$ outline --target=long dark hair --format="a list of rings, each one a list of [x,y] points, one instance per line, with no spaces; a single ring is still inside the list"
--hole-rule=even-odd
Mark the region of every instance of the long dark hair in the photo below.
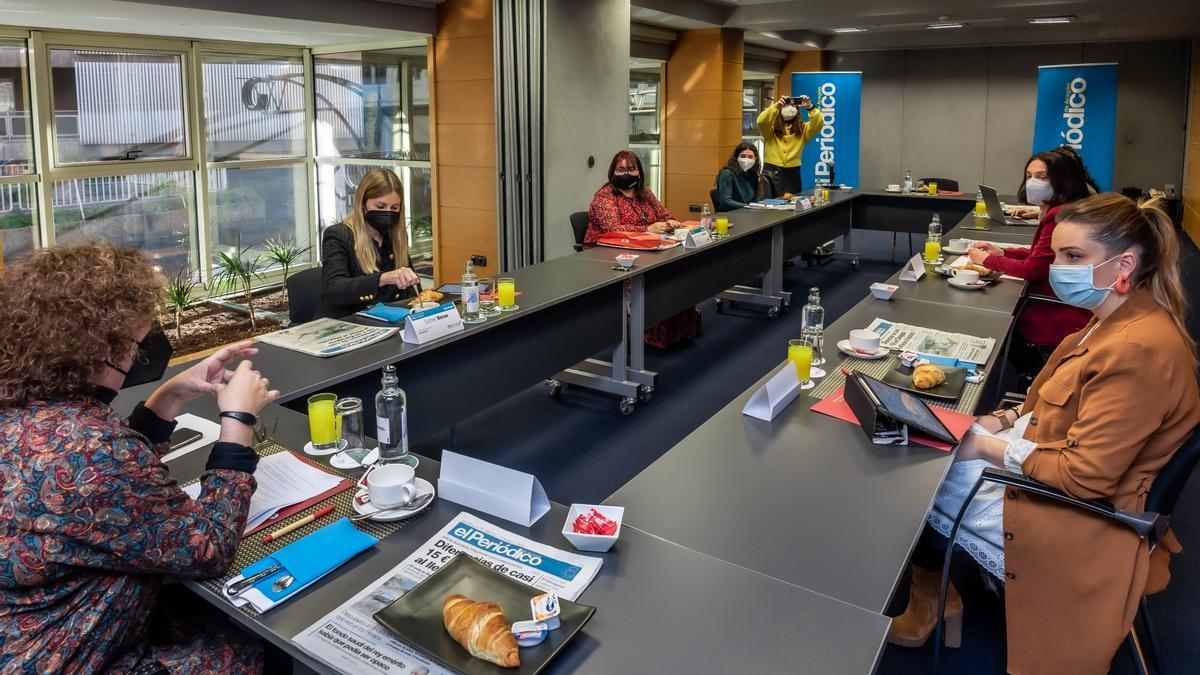
[[[797,111],[796,115],[789,121],[783,121],[782,108],[777,112],[773,126],[773,132],[776,137],[782,139],[788,130],[794,135],[801,135],[803,132],[803,121],[801,117],[801,110],[799,106],[789,102],[789,105],[796,107]]]
[[[1179,246],[1172,220],[1161,207],[1161,200],[1157,198],[1140,204],[1120,194],[1110,192],[1095,195],[1067,205],[1056,215],[1059,223],[1069,222],[1087,227],[1090,231],[1090,238],[1104,247],[1105,253],[1109,257],[1131,249],[1138,252],[1138,264],[1130,280],[1134,289],[1148,289],[1157,302],[1170,313],[1182,337],[1195,354],[1195,343],[1184,324],[1188,305],[1179,268]]]
[[[1056,150],[1074,158],[1079,164],[1086,183],[1094,193],[1100,193],[1101,191],[1098,185],[1090,174],[1082,158],[1076,150],[1069,145],[1060,145]]]
[[[638,173],[639,181],[634,188],[634,194],[636,199],[640,201],[645,200],[647,190],[645,186],[646,174],[640,159],[634,152],[628,149],[624,149],[617,152],[610,163],[607,175],[610,186],[617,167],[623,160],[628,165],[632,165],[636,166]],[[616,192],[619,192],[615,186],[611,188]]]
[[[750,150],[754,153],[756,162],[754,167],[750,171],[743,172],[757,185],[758,180],[761,169],[761,159],[757,147],[752,143],[743,141],[736,147],[727,163],[726,168],[730,169],[735,175],[742,172],[738,159],[741,153],[746,150]]]
[[[1045,163],[1049,182],[1053,191],[1052,196],[1045,202],[1046,206],[1058,206],[1089,197],[1090,195],[1087,179],[1082,164],[1075,155],[1065,153],[1058,149],[1035,154],[1027,160],[1025,167],[1026,171],[1033,161],[1039,160]],[[1024,176],[1017,192],[1018,199],[1023,203],[1028,203]]]

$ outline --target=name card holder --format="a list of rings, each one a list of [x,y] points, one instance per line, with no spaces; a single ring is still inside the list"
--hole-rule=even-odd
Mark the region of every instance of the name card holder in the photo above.
[[[801,197],[795,201],[795,211],[800,212],[809,210],[814,206],[810,197]]]
[[[452,302],[419,312],[411,313],[406,317],[402,337],[404,342],[412,344],[424,344],[442,337],[464,330],[463,320]]]
[[[689,231],[683,243],[684,248],[691,249],[699,248],[708,244],[712,241],[710,234],[704,227],[695,227]]]
[[[444,449],[442,457],[438,489],[438,497],[529,527],[550,510],[549,500],[538,479],[532,475]]]
[[[925,273],[925,267],[922,254],[918,253],[913,256],[906,264],[904,268],[900,274],[899,279],[905,281],[918,281]]]
[[[742,414],[765,421],[771,421],[785,408],[797,398],[802,388],[794,365],[789,360],[782,369],[768,380],[764,385],[754,392],[744,407]]]

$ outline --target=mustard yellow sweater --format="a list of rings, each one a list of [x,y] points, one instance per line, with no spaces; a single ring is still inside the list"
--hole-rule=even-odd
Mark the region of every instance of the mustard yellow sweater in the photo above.
[[[764,140],[764,162],[782,167],[797,167],[801,165],[801,154],[803,145],[817,136],[824,125],[823,117],[819,109],[814,105],[808,112],[808,121],[803,124],[801,133],[797,135],[792,133],[790,128],[785,128],[785,135],[781,138],[776,136],[774,130],[775,119],[781,114],[775,105],[770,105],[759,114],[757,122],[761,134]]]

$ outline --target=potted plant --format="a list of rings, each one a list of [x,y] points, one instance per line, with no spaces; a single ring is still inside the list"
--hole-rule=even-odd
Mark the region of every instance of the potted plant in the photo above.
[[[167,277],[165,298],[166,304],[173,313],[175,321],[176,343],[182,343],[182,313],[192,302],[194,290],[200,284],[188,268],[182,268],[172,277]]]
[[[274,239],[268,239],[265,243],[267,250],[266,259],[281,266],[283,270],[283,287],[285,300],[288,299],[287,292],[287,283],[290,267],[302,258],[312,247],[308,246],[301,247],[292,239],[291,235],[286,234]]]
[[[257,326],[251,287],[254,279],[263,279],[263,262],[261,256],[257,254],[252,258],[248,257],[249,247],[242,248],[239,235],[235,246],[225,251],[219,252],[215,264],[217,269],[213,277],[214,286],[221,290],[240,288],[245,298],[251,322],[251,329],[256,330]]]

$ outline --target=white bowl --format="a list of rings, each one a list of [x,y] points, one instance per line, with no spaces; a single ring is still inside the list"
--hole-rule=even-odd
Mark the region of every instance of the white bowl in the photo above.
[[[618,539],[622,526],[624,507],[582,504],[571,504],[562,532],[563,536],[575,546],[578,550],[592,552],[607,552]],[[573,532],[572,527],[577,517],[588,512],[594,508],[602,515],[613,520],[617,523],[617,529],[615,534],[610,536],[602,535],[595,535]]]
[[[620,266],[628,269],[632,267],[639,256],[635,254],[621,254],[614,257]]]
[[[879,283],[872,283],[869,289],[873,296],[878,299],[887,300],[891,298],[899,287],[895,285]]]

